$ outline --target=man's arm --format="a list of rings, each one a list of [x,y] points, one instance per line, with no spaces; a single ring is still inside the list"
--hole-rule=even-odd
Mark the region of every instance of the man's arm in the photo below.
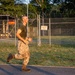
[[[17,38],[24,42],[24,43],[29,44],[29,42],[25,39],[24,39],[20,36],[21,30],[22,29],[18,29],[16,34]]]

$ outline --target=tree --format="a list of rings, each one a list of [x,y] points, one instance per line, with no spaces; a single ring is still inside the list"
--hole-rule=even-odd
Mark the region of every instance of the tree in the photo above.
[[[26,9],[26,4],[24,4],[20,0],[0,0],[0,14],[2,14],[5,15],[8,14],[9,15],[15,16],[17,15],[20,16],[26,13],[25,12],[26,10],[23,10]],[[17,3],[16,2],[17,1]],[[18,3],[18,2],[20,2]],[[19,3],[21,3],[19,4]]]
[[[38,14],[42,15],[41,16],[45,15],[44,16],[48,17],[51,9],[50,0],[31,0],[30,3],[31,5],[32,3],[33,8],[34,6],[37,13]]]
[[[14,10],[13,6],[14,8],[14,0],[10,1],[11,0],[0,0],[0,5],[1,3],[0,7],[1,11],[0,9],[0,14],[9,14],[10,13],[9,10],[12,11]],[[12,7],[11,8],[11,6],[12,6]],[[11,14],[12,14],[12,13],[11,12]]]
[[[60,7],[59,8],[60,12],[63,16],[64,17],[75,17],[75,0],[54,0],[54,3],[58,4]]]

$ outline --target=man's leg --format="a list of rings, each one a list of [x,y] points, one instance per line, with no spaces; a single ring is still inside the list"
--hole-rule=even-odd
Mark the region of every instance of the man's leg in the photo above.
[[[7,58],[7,62],[8,62],[12,59],[14,58],[17,59],[23,59],[24,57],[23,56],[19,54],[15,54],[15,55],[10,53]]]
[[[29,51],[26,51],[25,56],[24,54],[24,59],[22,67],[22,71],[30,71],[30,69],[27,69],[27,66],[30,58],[30,54]]]
[[[8,62],[12,59],[15,58],[15,55],[14,55],[10,53],[7,58],[7,62]]]

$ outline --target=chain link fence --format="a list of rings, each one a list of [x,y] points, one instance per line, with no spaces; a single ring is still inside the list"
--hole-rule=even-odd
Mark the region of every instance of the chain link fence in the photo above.
[[[75,36],[75,18],[42,18],[38,19],[40,18],[37,18],[33,19],[29,19],[28,28],[28,36],[33,38],[33,44],[38,44],[39,42],[40,41],[42,45],[43,44],[51,44],[49,45],[54,44],[71,44],[72,45],[73,44],[74,46],[75,42],[75,38],[74,40]],[[7,24],[6,20],[2,21],[1,19],[0,21],[0,41],[2,39],[6,39],[6,38],[10,39],[14,38],[13,39],[17,38],[15,36],[16,31],[20,24],[20,23],[17,19],[16,24],[17,25],[9,25],[7,28]],[[7,32],[8,30],[8,34]],[[39,32],[40,30],[40,34]],[[39,39],[40,36],[40,40]]]
[[[63,45],[68,44],[74,45],[75,43],[75,39],[74,41],[75,35],[75,18],[42,18],[44,19],[40,18],[40,20],[38,17],[38,20],[34,20],[32,24],[32,26],[36,26],[31,28],[33,29],[30,31],[30,35],[31,33],[34,38],[36,37],[38,39],[36,40],[37,44],[41,43],[42,44],[51,44],[49,45],[54,44],[59,44]],[[40,28],[39,26],[40,23]]]

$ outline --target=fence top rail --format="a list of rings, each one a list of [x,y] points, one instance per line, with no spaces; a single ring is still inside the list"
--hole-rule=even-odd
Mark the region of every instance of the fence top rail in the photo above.
[[[75,24],[75,22],[51,22],[51,24]],[[45,24],[50,24],[48,23],[43,23]],[[41,23],[42,26],[44,24],[42,23]]]

